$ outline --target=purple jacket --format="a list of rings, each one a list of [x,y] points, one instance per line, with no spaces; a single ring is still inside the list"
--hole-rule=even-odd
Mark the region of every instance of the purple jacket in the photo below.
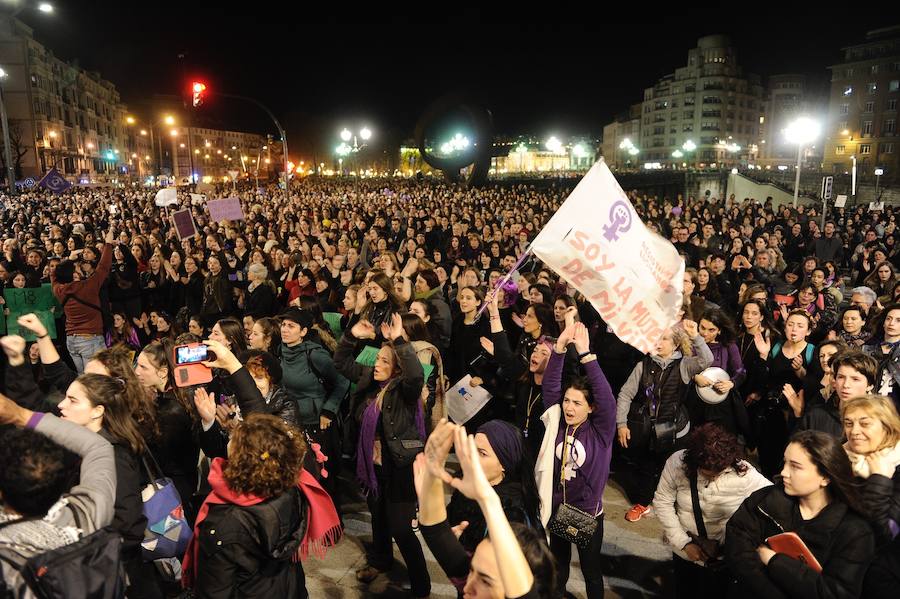
[[[598,362],[594,360],[584,366],[593,396],[593,410],[586,421],[575,429],[574,441],[570,438],[567,444],[569,454],[566,460],[565,485],[565,502],[591,514],[600,513],[602,506],[602,497],[609,475],[609,469],[616,424],[616,399]],[[563,402],[562,376],[565,354],[559,354],[553,351],[543,378],[542,390],[545,409]],[[566,427],[564,413],[560,419],[560,425],[555,444],[554,475],[553,512],[563,501],[563,486],[559,482],[564,435],[571,434],[573,427]]]
[[[731,342],[726,345],[715,342],[708,345],[709,348],[713,355],[713,360],[711,366],[721,368],[727,372],[736,387],[740,387],[743,383],[746,377],[746,370],[743,364],[740,353],[735,343]]]

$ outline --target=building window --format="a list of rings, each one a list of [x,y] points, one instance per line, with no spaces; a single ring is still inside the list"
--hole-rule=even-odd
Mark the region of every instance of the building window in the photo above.
[[[879,65],[875,64],[877,65],[872,65],[870,68],[870,74],[877,74],[879,69]]]
[[[899,90],[900,90],[900,80],[892,80],[889,84],[889,92],[895,92]]]
[[[765,122],[765,118],[764,116],[760,116],[759,118],[759,122],[760,124],[764,124]]]
[[[686,97],[684,100],[684,106],[691,106],[695,105],[695,99],[692,97]]]
[[[873,95],[876,93],[877,89],[877,83],[872,82],[867,84],[867,88],[868,92],[869,95]]]
[[[848,96],[852,95],[853,90],[852,86],[846,86],[843,92],[843,96]]]
[[[871,145],[869,144],[861,144],[859,147],[859,153],[862,155],[867,155],[871,153]]]
[[[838,130],[842,131],[848,128],[848,122],[846,121],[840,121],[838,124]]]
[[[861,136],[871,136],[873,127],[873,121],[864,121],[861,130]]]
[[[885,108],[889,111],[896,111],[897,109],[897,100],[895,99],[889,99],[887,103],[887,108]]]
[[[866,102],[865,107],[865,113],[870,113],[874,112],[874,102],[870,101],[871,102]]]
[[[896,123],[895,119],[885,119],[883,127],[883,135],[887,136],[888,135],[893,135],[895,132],[895,123]]]
[[[845,153],[845,146],[843,145],[839,145],[835,147],[835,154],[838,155],[844,155]]]
[[[881,153],[886,154],[892,154],[894,151],[894,144],[892,143],[883,143],[885,144],[881,144]]]
[[[693,132],[693,124],[684,124],[683,127],[683,132]]]
[[[853,76],[853,70],[852,68],[849,68],[845,69],[845,77],[848,78],[852,78]]]
[[[842,104],[840,107],[840,114],[844,115],[849,114],[849,104]]]

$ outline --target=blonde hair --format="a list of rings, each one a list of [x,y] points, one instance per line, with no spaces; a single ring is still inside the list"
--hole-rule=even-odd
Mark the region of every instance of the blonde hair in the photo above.
[[[884,439],[876,451],[889,447],[893,447],[900,442],[900,416],[891,399],[881,395],[869,394],[841,402],[841,416],[842,420],[852,411],[861,410],[880,421],[885,431]]]
[[[680,351],[685,358],[693,354],[692,345],[692,341],[685,330],[679,326],[675,326],[671,328],[673,342],[676,351]]]

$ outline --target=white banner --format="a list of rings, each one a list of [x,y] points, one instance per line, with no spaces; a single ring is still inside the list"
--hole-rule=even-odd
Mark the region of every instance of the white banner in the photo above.
[[[174,187],[168,187],[159,190],[155,196],[155,205],[158,207],[164,207],[178,204],[177,192]]]
[[[602,158],[590,170],[539,234],[532,245],[535,254],[587,298],[605,321],[621,340],[646,353],[653,351],[662,334],[677,321],[682,304],[684,261],[671,243],[646,228]]]

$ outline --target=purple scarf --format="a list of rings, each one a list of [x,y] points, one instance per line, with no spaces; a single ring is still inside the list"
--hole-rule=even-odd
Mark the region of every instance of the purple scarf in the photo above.
[[[374,446],[377,427],[381,414],[380,403],[377,396],[375,400],[368,405],[363,414],[360,433],[360,443],[357,455],[356,475],[364,493],[377,496],[379,491],[377,478],[375,473],[374,454]],[[427,436],[425,427],[422,401],[417,397],[416,402],[416,425],[421,440],[425,441]],[[384,391],[388,382],[380,384],[379,396]],[[386,444],[382,444],[382,455],[389,450]]]

